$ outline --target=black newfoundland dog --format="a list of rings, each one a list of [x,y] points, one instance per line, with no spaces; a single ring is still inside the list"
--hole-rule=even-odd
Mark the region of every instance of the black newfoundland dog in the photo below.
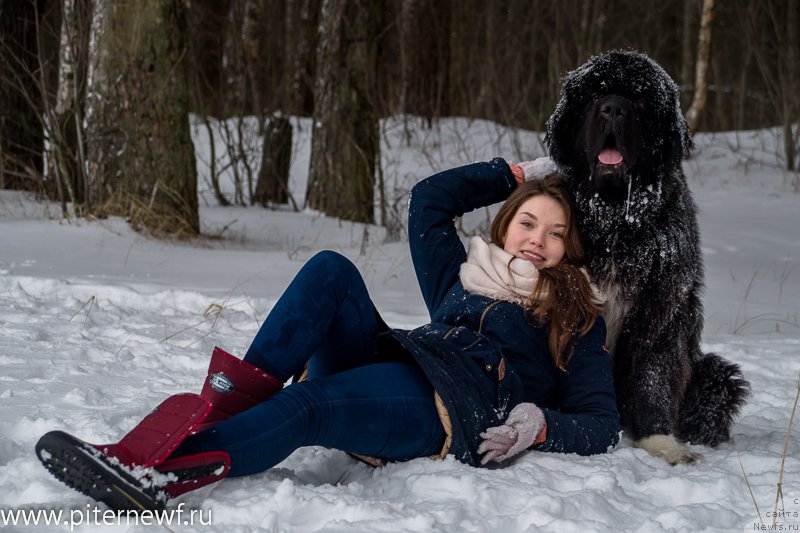
[[[737,366],[714,354],[701,352],[703,268],[695,206],[681,166],[682,157],[694,147],[679,105],[678,88],[663,68],[641,52],[615,51],[593,58],[566,76],[559,104],[547,124],[546,144],[556,165],[569,178],[577,207],[579,224],[593,277],[608,296],[605,315],[608,327],[608,346],[614,357],[616,390],[623,423],[636,445],[672,464],[693,462],[699,458],[677,440],[714,446],[729,439],[734,416],[739,412],[750,389]]]

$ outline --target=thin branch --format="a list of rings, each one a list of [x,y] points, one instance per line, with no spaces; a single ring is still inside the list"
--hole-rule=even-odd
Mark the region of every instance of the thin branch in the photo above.
[[[800,399],[800,371],[798,374],[797,390],[784,442],[784,446],[781,463],[779,478],[777,486],[776,497],[773,516],[773,525],[775,525],[777,518],[778,503],[783,501],[782,485],[784,473],[785,462],[788,451],[788,444],[790,439],[793,420],[795,415],[798,403]]]
[[[749,492],[757,512],[757,516],[758,516],[762,526],[764,526],[762,516],[752,489],[747,476],[744,469],[740,456],[737,457],[739,461],[743,476]]]

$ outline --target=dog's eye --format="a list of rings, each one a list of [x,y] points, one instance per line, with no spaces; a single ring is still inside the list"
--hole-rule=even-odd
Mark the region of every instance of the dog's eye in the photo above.
[[[644,109],[645,107],[645,101],[643,98],[636,101],[636,107],[640,110]]]

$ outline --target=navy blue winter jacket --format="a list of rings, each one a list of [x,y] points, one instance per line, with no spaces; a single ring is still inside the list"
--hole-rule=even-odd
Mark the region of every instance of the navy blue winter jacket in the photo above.
[[[399,344],[417,360],[446,407],[452,426],[452,441],[448,452],[463,462],[477,466],[481,460],[477,450],[482,432],[503,422],[511,409],[520,402],[533,402],[543,410],[547,425],[547,439],[533,449],[585,455],[604,453],[617,444],[621,430],[614,392],[611,358],[604,349],[605,324],[601,316],[587,335],[578,341],[566,373],[556,368],[549,354],[545,329],[530,323],[523,306],[466,292],[459,279],[459,269],[468,256],[454,225],[454,218],[472,210],[506,200],[517,184],[506,162],[497,157],[489,162],[477,163],[439,173],[417,183],[410,194],[408,231],[413,262],[424,300],[431,315],[431,323],[411,331],[393,330],[382,335],[379,341],[385,351]]]

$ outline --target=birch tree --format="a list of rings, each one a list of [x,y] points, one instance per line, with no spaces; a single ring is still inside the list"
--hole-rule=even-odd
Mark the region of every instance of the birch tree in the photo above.
[[[686,114],[686,118],[690,131],[695,132],[699,124],[699,117],[706,104],[708,92],[708,72],[710,60],[712,36],[712,31],[715,15],[715,0],[704,0],[703,4],[699,34],[697,58],[695,72],[695,89],[692,103]]]

